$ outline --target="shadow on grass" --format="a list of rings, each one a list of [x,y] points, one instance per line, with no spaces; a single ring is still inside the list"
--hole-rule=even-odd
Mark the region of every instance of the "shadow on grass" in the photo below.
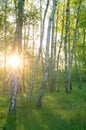
[[[7,122],[6,124],[3,128],[3,130],[16,130],[16,112],[11,112],[13,113],[9,112],[8,111]]]
[[[86,130],[86,126],[82,126],[79,124],[74,124],[76,123],[72,120],[73,121],[69,121],[64,118],[64,113],[63,116],[59,115],[59,113],[57,113],[54,111],[50,109],[49,109],[45,106],[42,108],[38,110],[39,109],[35,109],[31,107],[30,108],[26,108],[28,107],[24,105],[22,109],[22,107],[17,109],[17,116],[16,113],[9,113],[8,116],[7,122],[6,129],[4,128],[3,130]]]
[[[17,130],[19,130],[20,127],[21,130],[81,130],[79,129],[74,129],[72,124],[71,126],[70,123],[69,123],[64,119],[62,119],[60,115],[57,114],[56,116],[56,114],[51,112],[52,111],[44,108],[43,108],[39,110],[35,109],[30,110],[32,109],[31,108],[29,109],[25,110],[27,109],[21,111],[19,115],[17,116],[18,122],[18,124],[20,124],[19,128],[18,126],[17,125]]]
[[[86,108],[86,106],[83,99],[84,99],[84,94],[83,97],[80,101],[80,98],[76,100],[75,99],[76,95],[75,91],[72,95],[72,93],[69,95],[62,92],[60,95],[56,93],[55,93],[51,95],[51,94],[45,97],[43,101],[43,105],[41,109],[37,110],[39,109],[34,108],[36,100],[35,95],[34,97],[34,101],[33,99],[31,105],[28,106],[27,100],[27,96],[23,94],[20,94],[18,97],[17,104],[16,113],[8,113],[6,129],[5,128],[2,130],[86,130],[86,121],[85,123],[86,118],[84,108]],[[79,91],[77,95],[79,98],[79,96],[82,97],[82,94],[80,95]],[[79,105],[81,102],[82,104],[82,105]],[[77,107],[77,105],[81,106],[79,107]],[[84,103],[84,107],[83,105],[83,102]]]
[[[21,95],[21,97],[19,96],[20,99],[19,100],[20,105],[17,106],[16,117],[17,128],[16,130],[47,130],[84,130],[86,129],[86,125],[83,123],[78,121],[76,111],[73,115],[73,110],[74,110],[72,106],[73,101],[69,102],[68,97],[64,95],[64,96],[60,98],[60,97],[56,99],[56,95],[53,99],[52,96],[48,96],[48,97],[44,102],[43,106],[39,110],[35,108],[34,107],[34,103],[33,101],[29,107],[26,101],[26,97],[23,95]],[[83,118],[81,114],[82,120]],[[21,104],[20,102],[21,99]]]
[[[21,94],[20,97],[19,101],[20,100],[22,100],[18,102],[22,102],[21,103],[17,105],[16,118],[16,122],[18,125],[17,124],[17,129],[15,130],[32,130],[30,127],[30,121],[31,123],[30,116],[30,111],[27,101],[26,96],[25,98],[23,94]],[[20,124],[20,125],[19,126],[19,124]],[[35,130],[36,130],[36,129],[35,128]]]
[[[42,126],[42,130],[44,129],[47,130],[74,130],[73,126],[71,125],[70,124],[68,121],[64,119],[64,115],[63,118],[58,114],[53,111],[46,108],[42,108],[45,110],[40,111],[42,110],[39,111],[40,115],[39,119],[40,117],[41,121],[42,122],[46,125],[44,126],[48,126],[44,128],[43,127],[42,125],[41,128]]]
[[[0,95],[0,130],[16,130],[16,113],[15,112],[13,113],[9,113],[8,111],[9,105],[9,101],[10,97],[9,92],[1,92]]]
[[[16,130],[20,130],[18,129],[22,130],[80,130],[78,129],[74,129],[73,126],[74,125],[72,125],[58,114],[58,113],[55,112],[53,108],[52,110],[49,106],[49,108],[46,106],[44,106],[40,109],[39,110],[33,107],[33,103],[32,105],[28,107],[28,105],[27,105],[25,97],[22,94],[21,98],[22,104],[23,105],[17,106],[16,117],[17,128]],[[70,128],[71,126],[71,129]]]

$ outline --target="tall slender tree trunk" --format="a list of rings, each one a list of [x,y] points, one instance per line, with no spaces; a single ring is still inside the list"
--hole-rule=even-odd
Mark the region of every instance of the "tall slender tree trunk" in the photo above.
[[[75,62],[76,74],[76,78],[77,82],[79,79],[78,75],[78,71],[76,70],[78,70],[77,63],[77,58],[75,50],[76,51],[75,49],[74,54]]]
[[[56,17],[56,24],[55,29],[56,27],[55,37],[54,50],[54,64],[56,69],[56,58],[57,52],[56,54],[57,44],[57,40],[58,32],[57,34],[58,30],[58,23],[59,11],[59,7],[57,8]],[[55,69],[54,68],[54,70],[55,70]]]
[[[37,67],[38,64],[40,59],[40,55],[42,51],[42,44],[44,35],[45,21],[46,16],[48,9],[49,4],[49,0],[47,0],[47,3],[46,8],[44,14],[42,27],[41,34],[40,45],[37,58],[34,64],[33,69],[32,76],[30,82],[30,87],[28,95],[28,100],[31,101],[31,98],[33,87],[35,76],[36,71]]]
[[[7,22],[6,24],[7,18],[7,0],[5,0],[5,15],[4,19],[5,25],[5,31],[4,29],[5,33],[4,34],[5,46],[4,59],[4,71],[3,84],[3,90],[7,89],[6,88],[6,56],[7,58],[6,54],[7,56],[6,45],[7,39],[6,41],[7,37],[6,34],[7,36]]]
[[[56,69],[57,63],[56,65],[57,55],[57,51],[56,51],[57,49],[57,45],[58,41],[57,43],[58,31],[58,26],[59,12],[59,6],[57,7],[56,18],[56,22],[54,26],[56,27],[54,27],[55,29],[55,30],[54,34],[55,32],[54,36],[55,34],[54,41],[54,47],[53,52],[54,50],[53,55],[54,55],[53,58],[54,61],[53,62],[54,66],[53,64],[54,77],[53,76],[54,81],[53,79],[54,85],[54,89],[53,90],[57,89],[56,88],[56,77],[57,79],[56,74]],[[54,19],[54,21],[55,21],[55,20]]]
[[[68,61],[67,66],[67,89],[66,87],[67,92],[70,92],[72,89],[71,77],[70,72],[71,71],[70,68],[70,0],[69,2],[69,10],[68,8],[69,12],[69,15],[68,13],[69,17],[69,24],[68,37],[68,47],[67,45],[68,51],[67,50],[68,55],[67,57],[68,59],[67,63]]]
[[[27,42],[25,46],[26,48],[29,42],[29,38],[30,30],[30,24],[28,24],[28,25],[27,29],[28,27],[27,35]]]
[[[16,26],[15,37],[14,41],[15,47],[15,51],[17,51],[17,53],[21,54],[22,48],[22,32],[23,18],[24,0],[18,0],[18,14],[17,18],[18,16]],[[10,84],[10,88],[11,87],[13,88],[13,92],[11,94],[11,98],[10,103],[9,112],[13,112],[15,110],[16,104],[17,91],[19,86],[19,82],[18,84],[19,80],[19,76],[18,78],[19,75],[17,75],[17,70],[14,74],[13,78],[13,82],[13,86],[11,86],[12,84]]]
[[[78,8],[77,12],[77,16],[75,26],[73,37],[73,43],[71,51],[70,60],[70,72],[69,70],[70,74],[69,72],[70,76],[70,80],[71,78],[71,74],[73,61],[73,58],[75,50],[77,39],[76,40],[77,36],[78,29],[79,19],[80,9],[82,1],[83,0],[79,0]]]
[[[66,11],[66,20],[65,33],[64,47],[65,55],[65,87],[67,92],[70,92],[70,87],[68,81],[69,83],[70,78],[68,74],[68,54],[67,56],[68,52],[68,48],[66,47],[68,47],[68,43],[69,31],[69,23],[70,13],[69,9],[70,5],[70,0],[67,0]]]
[[[84,67],[86,67],[86,53],[85,48],[85,44],[86,34],[85,36],[86,32],[86,31],[84,27],[83,28],[83,58],[84,56],[83,61]]]
[[[63,18],[62,19],[62,23],[61,36],[61,40],[58,52],[57,57],[57,70],[58,72],[59,59],[61,49],[63,41],[63,37],[64,29],[64,17],[65,9],[65,5],[64,3],[63,9],[63,13],[62,14]]]
[[[44,93],[46,82],[48,77],[48,73],[49,61],[49,51],[50,39],[51,29],[52,23],[54,19],[54,15],[55,13],[58,0],[54,0],[54,1],[51,14],[49,20],[47,33],[46,46],[46,50],[45,61],[45,65],[44,72],[43,79],[41,87],[40,94],[38,98],[37,105],[37,107],[41,107],[42,101],[42,100]]]
[[[16,26],[15,37],[14,41],[15,47],[15,51],[17,48],[17,50],[20,54],[22,50],[22,32],[23,20],[24,6],[24,1],[26,0],[18,0],[18,12],[17,16],[18,14],[17,18],[18,17],[16,22]]]
[[[10,103],[9,112],[14,112],[16,107],[16,102],[17,92],[19,84],[19,81],[18,76],[16,71],[15,70],[14,74],[11,75],[10,80],[11,92],[11,96]]]
[[[34,58],[34,48],[35,44],[34,39],[35,41],[34,36],[34,22],[33,25],[33,45],[32,54]]]
[[[55,83],[54,80],[55,76],[54,78],[54,28],[55,30],[54,25],[54,19],[52,23],[52,26],[51,30],[52,28],[51,32],[52,31],[51,44],[51,52],[50,63],[49,67],[50,65],[50,86],[49,84],[50,88],[50,91],[53,92],[54,90],[55,85],[53,84]]]
[[[23,31],[24,29],[24,38],[22,50],[22,56],[23,54],[22,59],[22,86],[25,93],[25,88],[26,90],[25,85],[25,59],[26,61],[25,56],[25,51],[26,39],[27,41],[26,36],[26,26],[24,22],[23,27],[24,25]],[[21,87],[21,86],[20,85],[20,87]]]
[[[63,40],[64,28],[64,19],[65,7],[65,0],[64,2],[62,15],[62,23],[61,36],[61,40],[58,52],[57,57],[57,75],[58,87],[58,92],[60,88],[59,73],[58,69],[59,65],[59,59],[62,46]]]
[[[78,44],[78,55],[77,53],[78,57],[78,62],[76,63],[78,63],[77,67],[78,71],[77,69],[78,73],[79,80],[77,81],[79,82],[78,86],[81,90],[82,86],[82,79],[81,72],[80,59],[79,60],[80,56],[80,46]],[[78,29],[78,43],[80,43],[80,33]]]

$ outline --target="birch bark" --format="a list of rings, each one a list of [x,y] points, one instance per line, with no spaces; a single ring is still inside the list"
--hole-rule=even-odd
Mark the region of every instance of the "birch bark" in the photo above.
[[[84,61],[83,65],[84,63],[84,69],[86,65],[86,56],[85,45],[86,33],[86,31],[84,27],[83,28],[83,53]]]
[[[54,86],[55,88],[54,83],[55,83],[54,80],[55,76],[54,78],[54,21],[53,19],[52,26],[52,31],[51,44],[51,52],[50,65],[50,91],[53,92],[54,90]]]
[[[58,70],[59,64],[59,59],[62,46],[63,42],[63,38],[64,30],[64,17],[65,9],[65,5],[64,3],[62,13],[62,23],[61,36],[61,40],[58,52],[57,57],[57,80],[58,86],[57,90],[59,93],[60,87],[60,83],[59,78],[60,80],[59,76],[59,72]],[[65,0],[64,2],[65,3]]]
[[[54,0],[53,3],[54,1],[51,14],[49,20],[47,34],[46,47],[46,53],[45,57],[46,55],[45,59],[45,63],[44,72],[43,79],[40,91],[40,95],[39,95],[37,103],[37,107],[41,107],[42,101],[42,100],[44,93],[46,82],[48,77],[48,73],[49,61],[49,49],[50,41],[51,27],[54,17],[54,15],[55,13],[58,0]]]
[[[16,25],[15,38],[14,40],[15,50],[17,49],[19,53],[20,52],[21,54],[22,48],[22,31],[23,19],[24,5],[24,1],[26,0],[18,0],[18,12],[17,16],[18,14],[16,21]]]
[[[67,53],[68,49],[67,46],[68,48],[68,44],[69,30],[69,24],[70,12],[69,8],[70,4],[70,0],[67,0],[66,11],[66,20],[65,33],[64,47],[65,57],[65,87],[67,92],[70,92],[70,86],[68,84],[69,80],[68,69],[68,57]]]
[[[82,1],[83,0],[79,0],[79,2],[77,14],[76,22],[73,36],[73,43],[71,52],[70,61],[70,68],[72,68],[73,58],[74,53],[76,45],[76,40],[78,27],[79,19],[80,9]]]
[[[22,32],[23,18],[24,5],[24,1],[26,0],[18,0],[18,4],[17,2],[18,6],[18,16],[15,17],[17,17],[16,26],[15,37],[14,42],[15,50],[14,51],[18,50],[16,51],[19,53],[21,53],[22,47]],[[16,104],[16,100],[17,94],[18,84],[19,78],[16,72],[15,72],[13,77],[14,79],[13,80],[13,84],[14,85],[10,84],[10,87],[14,88],[11,90],[13,90],[11,94],[11,98],[10,103],[9,112],[13,112],[15,110]],[[14,71],[13,69],[12,71]]]
[[[71,80],[71,74],[73,61],[74,51],[75,51],[76,43],[77,39],[76,41],[78,29],[79,19],[80,9],[82,1],[83,0],[79,0],[78,8],[76,21],[75,26],[73,37],[73,43],[70,57],[70,68],[69,75]]]
[[[36,69],[40,59],[40,55],[42,51],[42,46],[44,34],[45,22],[46,15],[48,10],[49,2],[49,0],[47,0],[47,3],[46,8],[44,14],[42,26],[41,34],[40,45],[37,59],[36,60],[33,67],[32,76],[30,82],[30,87],[28,95],[28,100],[31,101],[31,98],[33,87],[35,77]]]
[[[19,83],[19,81],[17,73],[16,72],[12,75],[11,76],[10,80],[11,92],[11,98],[10,103],[9,112],[14,112],[16,107],[16,101],[17,91]]]
[[[61,36],[61,40],[58,52],[57,57],[57,72],[58,70],[59,58],[62,45],[63,41],[63,37],[64,29],[64,17],[65,9],[65,5],[64,3],[62,15],[63,16],[62,21],[62,25]]]
[[[4,70],[3,83],[3,89],[5,92],[6,86],[6,56],[7,54],[6,47],[5,47],[4,58]],[[7,26],[6,21],[7,23],[7,2],[9,1],[5,0],[5,16],[4,20],[5,24],[5,28],[4,32],[5,30],[4,36],[5,42],[5,46],[6,46],[6,41],[7,43],[6,39],[7,41]]]
[[[78,57],[77,55],[78,59],[78,60],[77,64],[78,62],[77,68],[79,80],[77,81],[79,82],[78,86],[81,90],[82,86],[82,77],[81,72],[80,59],[80,45],[78,45]],[[80,33],[78,29],[78,43],[80,43]]]

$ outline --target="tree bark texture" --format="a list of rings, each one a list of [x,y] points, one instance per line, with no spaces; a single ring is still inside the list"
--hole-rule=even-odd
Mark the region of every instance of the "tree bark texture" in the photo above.
[[[49,67],[50,65],[49,69],[50,67],[50,86],[49,84],[50,88],[50,91],[53,92],[54,90],[55,84],[54,86],[55,81],[54,83],[55,76],[54,73],[55,75],[54,70],[54,66],[55,68],[54,63],[54,28],[55,30],[54,25],[54,21],[53,19],[52,26],[52,31],[51,44],[51,52],[50,63]]]
[[[24,1],[26,0],[18,0],[18,4],[17,2],[18,6],[18,12],[16,20],[16,26],[15,37],[14,41],[15,51],[17,49],[20,54],[22,50],[22,30],[23,20],[24,6]]]
[[[65,3],[63,6],[62,19],[62,23],[61,36],[61,41],[59,47],[59,49],[57,55],[57,80],[58,88],[57,89],[59,93],[60,87],[60,83],[59,78],[60,80],[59,76],[60,78],[59,73],[59,69],[58,71],[59,67],[59,62],[60,54],[63,42],[63,38],[64,30],[64,19],[65,7]]]
[[[63,16],[62,21],[62,25],[61,36],[61,40],[58,52],[57,57],[57,72],[58,70],[59,60],[61,48],[62,47],[63,39],[64,27],[64,17],[65,9],[65,5],[64,3],[62,15]]]
[[[6,47],[7,37],[7,5],[8,3],[7,2],[9,1],[5,0],[5,18],[4,16],[5,28],[4,33],[5,45]],[[3,90],[7,89],[6,88],[6,59],[7,55],[6,57],[7,53],[6,48],[5,46],[4,59],[4,70],[3,83]]]
[[[73,37],[73,43],[71,51],[70,60],[70,80],[71,78],[71,74],[73,61],[73,58],[75,50],[77,39],[76,40],[77,36],[78,29],[79,19],[80,9],[82,1],[83,0],[79,0],[78,8],[77,12],[77,16],[75,26]]]
[[[11,96],[10,103],[9,112],[14,112],[16,107],[16,100],[17,92],[19,84],[19,79],[17,74],[16,71],[14,75],[13,73],[10,78],[10,82],[11,92]]]
[[[65,33],[64,47],[65,57],[65,87],[67,92],[70,92],[70,87],[69,82],[70,78],[68,74],[68,54],[67,56],[68,50],[68,45],[69,31],[69,25],[70,11],[69,9],[70,5],[70,0],[67,0],[66,11],[66,20]]]
[[[24,1],[26,0],[18,0],[18,3],[16,3],[18,6],[18,13],[16,17],[18,18],[16,18],[17,22],[16,20],[16,26],[15,37],[14,42],[15,50],[14,51],[18,50],[16,51],[19,53],[21,53],[22,47],[22,33],[23,19],[24,4]],[[13,86],[11,83],[10,85],[12,89],[11,95],[10,106],[9,111],[12,112],[15,110],[16,103],[17,91],[18,83],[19,79],[18,81],[18,76],[16,72],[15,73],[13,72],[11,73],[14,73],[13,79]],[[17,70],[13,70],[11,71],[15,71]]]
[[[47,3],[46,8],[44,14],[42,26],[41,34],[40,45],[37,59],[36,60],[33,67],[32,76],[30,82],[30,87],[28,95],[28,100],[31,101],[31,98],[33,87],[35,76],[36,71],[38,63],[39,63],[40,59],[40,55],[42,52],[42,44],[44,35],[45,21],[46,16],[48,9],[49,4],[49,0],[47,0]]]
[[[46,48],[46,53],[45,57],[46,55],[45,59],[45,63],[44,72],[43,79],[41,87],[40,94],[38,98],[37,105],[37,107],[40,107],[42,103],[42,99],[44,94],[44,91],[46,83],[48,77],[48,73],[49,61],[49,51],[50,39],[51,29],[52,23],[54,19],[54,15],[55,13],[58,0],[54,0],[54,1],[51,14],[49,20],[48,26],[47,35]]]

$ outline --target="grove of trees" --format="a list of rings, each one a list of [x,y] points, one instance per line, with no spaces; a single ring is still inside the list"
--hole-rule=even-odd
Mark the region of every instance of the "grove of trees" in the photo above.
[[[27,93],[27,99],[29,104],[32,98],[32,94],[34,90],[34,86],[38,90],[37,108],[41,107],[44,94],[45,91],[55,92],[56,90],[57,92],[61,91],[61,87],[64,87],[64,91],[68,93],[72,92],[73,87],[72,83],[77,81],[79,89],[83,89],[83,82],[86,82],[86,0],[0,0],[0,71],[0,75],[1,85],[4,92],[8,90],[11,96],[11,101],[9,101],[9,113],[15,110],[16,99],[17,97],[18,91],[23,91]],[[18,67],[14,69],[9,63],[12,55],[19,55],[21,62]],[[11,81],[12,76],[14,76],[13,81]],[[8,88],[10,83],[10,89]]]

